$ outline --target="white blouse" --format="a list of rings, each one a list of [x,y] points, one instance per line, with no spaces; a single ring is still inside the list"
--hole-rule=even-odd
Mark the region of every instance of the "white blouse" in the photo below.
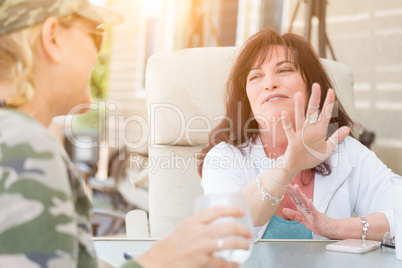
[[[388,219],[392,237],[394,233],[394,219],[392,178],[394,174],[375,154],[355,139],[348,136],[342,143],[337,146],[330,156],[330,163],[332,167],[332,173],[327,176],[316,174],[314,183],[313,204],[321,213],[336,219],[349,218],[355,213],[359,215],[366,215],[376,212],[383,212]],[[201,183],[205,194],[224,192],[235,192],[255,181],[257,176],[271,167],[274,162],[266,156],[259,137],[255,144],[247,146],[241,151],[233,146],[223,142],[211,149],[205,157],[203,167],[203,174]],[[255,240],[262,237],[269,222],[262,226],[255,227]],[[326,238],[313,234],[313,239],[324,239]]]

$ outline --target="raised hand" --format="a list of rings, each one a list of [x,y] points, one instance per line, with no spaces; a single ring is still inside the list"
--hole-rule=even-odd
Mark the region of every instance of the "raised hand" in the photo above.
[[[323,106],[320,113],[320,107],[321,89],[319,84],[314,83],[312,87],[312,93],[308,104],[307,113],[304,114],[305,107],[303,98],[300,92],[296,93],[295,98],[295,125],[293,126],[286,111],[282,111],[282,122],[288,142],[287,150],[283,156],[287,171],[291,174],[296,174],[302,170],[312,168],[318,165],[322,162],[326,160],[334,149],[336,145],[343,141],[350,132],[350,128],[345,126],[338,129],[332,134],[330,138],[326,138],[328,128],[335,102],[335,94],[333,90],[329,89]]]

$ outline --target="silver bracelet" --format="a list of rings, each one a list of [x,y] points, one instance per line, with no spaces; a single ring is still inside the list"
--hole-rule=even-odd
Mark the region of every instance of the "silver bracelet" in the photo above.
[[[267,178],[268,178],[269,181],[274,184],[278,186],[285,187],[285,188],[291,183],[285,184],[281,184],[273,180],[267,175],[264,173],[262,174],[260,175],[262,175]]]
[[[369,227],[369,223],[366,218],[366,216],[360,216],[362,225],[363,232],[362,236],[362,240],[365,240],[366,238],[366,234]]]
[[[263,200],[267,199],[271,201],[271,205],[277,205],[283,200],[284,196],[284,194],[282,197],[278,198],[273,196],[266,191],[262,185],[260,181],[259,176],[256,179],[257,185],[260,191],[262,196],[262,200]]]

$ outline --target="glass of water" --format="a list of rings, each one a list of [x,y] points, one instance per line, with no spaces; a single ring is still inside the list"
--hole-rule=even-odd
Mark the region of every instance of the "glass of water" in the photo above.
[[[252,231],[252,222],[250,214],[245,200],[243,196],[240,192],[230,193],[220,193],[207,195],[203,196],[199,196],[196,200],[195,207],[195,214],[206,209],[218,206],[233,206],[238,207],[245,211],[245,215],[242,217],[222,217],[217,219],[210,224],[229,222],[236,222],[247,226],[250,231]],[[250,246],[249,250],[237,249],[239,250],[226,250],[216,251],[214,254],[215,257],[219,257],[231,262],[243,263],[247,260],[251,253],[253,245],[253,237],[249,241]]]

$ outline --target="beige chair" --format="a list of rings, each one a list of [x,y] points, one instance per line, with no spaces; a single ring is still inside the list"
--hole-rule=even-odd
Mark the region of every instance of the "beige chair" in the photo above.
[[[163,237],[174,229],[180,221],[192,214],[193,210],[195,197],[203,193],[196,167],[196,156],[207,142],[208,133],[217,125],[224,112],[223,96],[224,88],[229,72],[238,51],[236,47],[212,47],[189,49],[162,53],[154,55],[148,61],[146,76],[147,102],[150,131],[150,139],[149,158],[151,164],[149,178],[149,194],[150,198],[149,209],[151,237],[158,238]],[[334,82],[338,96],[345,106],[348,113],[357,122],[353,93],[353,77],[350,69],[343,64],[327,60],[323,60]]]

